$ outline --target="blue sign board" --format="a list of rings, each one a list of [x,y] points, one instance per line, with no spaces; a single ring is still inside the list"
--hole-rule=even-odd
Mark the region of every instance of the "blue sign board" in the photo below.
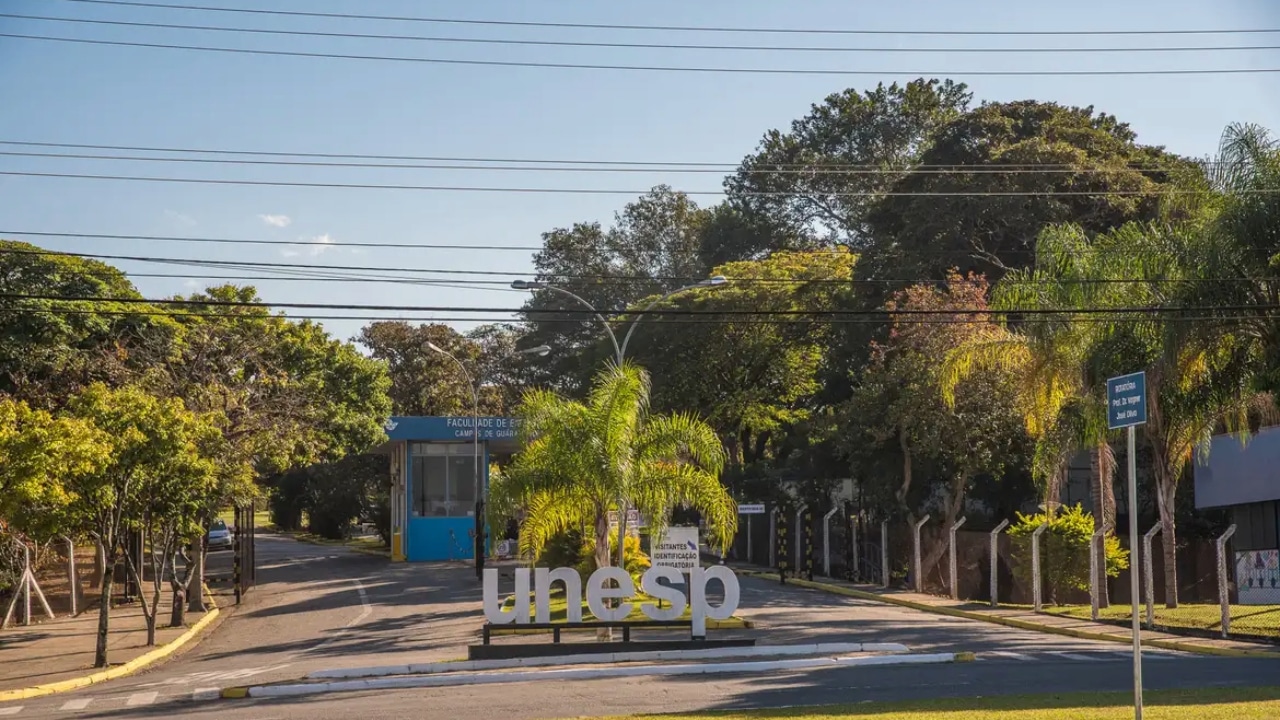
[[[514,439],[517,435],[518,419],[509,417],[492,417],[484,416],[473,418],[469,416],[457,417],[399,416],[390,418],[384,427],[389,440],[428,441],[469,440],[473,438],[474,428],[479,427],[479,440],[497,440]]]
[[[1147,423],[1147,403],[1144,371],[1108,379],[1107,385],[1108,425],[1110,429],[1118,429]]]

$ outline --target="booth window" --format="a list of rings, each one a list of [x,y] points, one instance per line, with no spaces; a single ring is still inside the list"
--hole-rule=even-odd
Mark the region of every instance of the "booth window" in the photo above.
[[[473,516],[476,499],[474,449],[471,444],[439,443],[412,443],[412,503],[411,512],[414,517],[427,517],[444,518]]]

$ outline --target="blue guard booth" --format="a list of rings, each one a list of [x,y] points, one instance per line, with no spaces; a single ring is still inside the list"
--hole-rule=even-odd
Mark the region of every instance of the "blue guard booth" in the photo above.
[[[483,497],[487,489],[489,460],[492,456],[509,454],[517,450],[516,419],[503,417],[470,417],[439,417],[404,416],[390,418],[384,427],[389,440],[375,451],[389,456],[392,479],[392,556],[395,561],[441,561],[474,559],[475,505],[478,493]],[[475,425],[479,428],[478,454],[473,434]]]

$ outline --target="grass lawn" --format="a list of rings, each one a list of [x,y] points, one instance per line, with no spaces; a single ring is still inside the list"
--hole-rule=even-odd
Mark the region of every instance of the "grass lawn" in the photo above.
[[[270,512],[265,510],[256,510],[254,514],[254,525],[257,530],[269,531],[275,528],[270,520]],[[224,521],[229,528],[235,524],[235,510],[231,508],[223,510],[219,513],[218,517]]]
[[[1129,693],[1082,693],[1072,694],[950,699],[896,703],[871,703],[805,708],[735,711],[682,715],[643,716],[624,716],[628,718],[650,717],[677,720],[743,720],[761,718],[793,718],[797,720],[835,720],[849,718],[873,718],[877,720],[1128,720],[1133,717],[1132,698]],[[1280,716],[1280,687],[1267,688],[1222,688],[1170,691],[1149,691],[1144,696],[1144,719],[1149,720],[1272,720]]]
[[[1154,608],[1157,625],[1219,631],[1221,627],[1221,611],[1219,605],[1183,605],[1175,609],[1167,609],[1158,604]],[[1236,632],[1280,638],[1280,605],[1251,606],[1235,605],[1231,607],[1231,631]],[[1087,606],[1063,606],[1059,607],[1046,607],[1046,612],[1084,619],[1091,619],[1091,608]],[[1128,620],[1130,616],[1130,606],[1120,605],[1100,610],[1100,618],[1115,620]],[[1145,622],[1145,609],[1139,610]]]
[[[554,623],[567,622],[567,610],[568,604],[562,590],[557,587],[550,597],[550,621]],[[719,621],[710,619],[706,621],[708,629],[734,629],[746,627],[744,621],[736,616],[724,621]],[[550,631],[538,630],[520,630],[515,625],[503,628],[494,628],[491,632],[495,634],[506,634],[545,633]],[[626,620],[640,622],[650,620],[642,611],[639,602],[633,602],[633,607]],[[582,615],[584,621],[589,621],[593,618],[585,597],[582,601]],[[509,597],[504,603],[504,609],[510,610],[514,600]],[[691,613],[687,608],[681,618],[688,621],[691,617]],[[534,617],[535,612],[531,595],[530,608],[530,618]],[[653,604],[654,600],[645,597],[639,598],[647,604]]]

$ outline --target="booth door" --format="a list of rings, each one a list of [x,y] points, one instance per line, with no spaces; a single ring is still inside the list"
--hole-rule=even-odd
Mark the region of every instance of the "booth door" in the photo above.
[[[475,503],[479,484],[484,482],[483,476],[477,484],[473,457],[474,447],[469,443],[441,443],[411,442],[408,469],[408,537],[405,554],[410,561],[470,560],[474,558]]]

